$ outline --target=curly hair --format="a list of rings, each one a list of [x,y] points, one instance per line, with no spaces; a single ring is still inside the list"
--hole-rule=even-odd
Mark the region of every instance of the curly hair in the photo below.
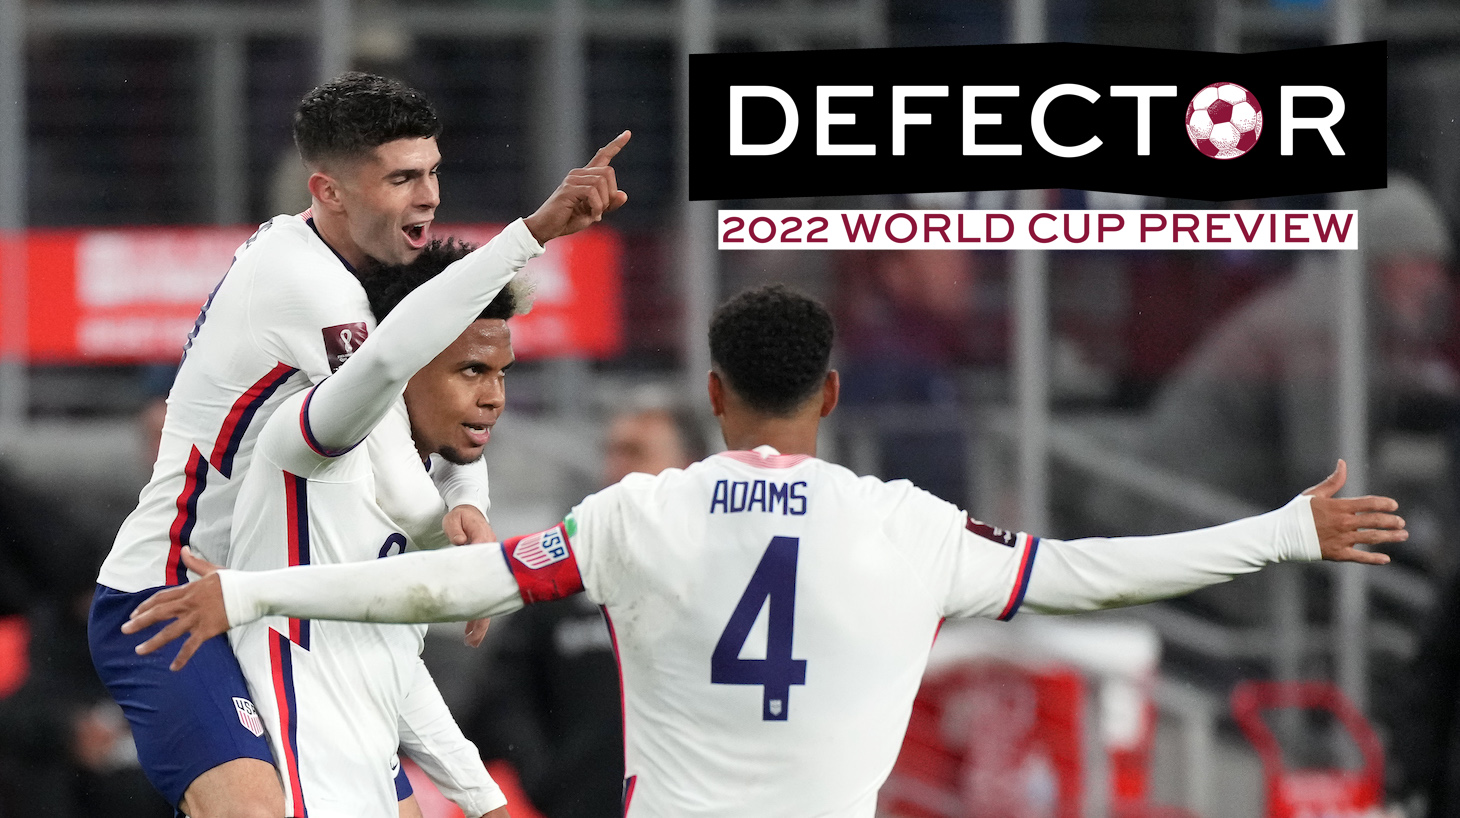
[[[422,93],[395,80],[360,72],[349,72],[313,89],[300,101],[293,119],[294,140],[302,158],[308,164],[331,160],[358,158],[378,146],[401,138],[433,138],[440,135],[442,127],[433,107]]]
[[[746,290],[722,304],[713,315],[708,335],[712,362],[736,394],[757,411],[776,416],[789,415],[821,386],[829,367],[835,331],[832,316],[820,302],[782,285],[772,285]]]
[[[448,266],[476,249],[474,244],[449,237],[442,239],[433,239],[412,262],[402,265],[385,265],[373,261],[356,274],[366,293],[370,308],[377,322],[381,321],[411,292],[433,278]],[[512,280],[479,315],[478,319],[508,319],[519,312],[523,294],[517,278]]]

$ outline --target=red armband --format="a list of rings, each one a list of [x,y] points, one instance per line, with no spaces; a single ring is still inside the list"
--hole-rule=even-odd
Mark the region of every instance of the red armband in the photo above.
[[[543,532],[509,539],[502,543],[503,553],[509,568],[519,586],[519,591],[524,604],[560,599],[583,591],[584,587],[565,527],[561,523]]]

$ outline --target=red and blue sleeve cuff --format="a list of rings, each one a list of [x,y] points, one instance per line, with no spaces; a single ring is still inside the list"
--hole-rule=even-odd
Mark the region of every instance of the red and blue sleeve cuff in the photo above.
[[[552,528],[535,534],[512,538],[502,543],[502,551],[511,572],[519,585],[519,592],[524,604],[560,599],[584,591],[584,586],[565,526],[560,523]]]
[[[1008,621],[1016,615],[1021,606],[1027,591],[1038,550],[1039,538],[1031,535],[1022,535],[1026,541],[1021,558],[1014,586],[1003,610],[997,618],[1001,621]]]
[[[332,458],[342,456],[357,447],[364,439],[358,441],[342,449],[332,450],[325,447],[318,441],[311,429],[309,418],[309,411],[313,396],[318,384],[307,392],[300,411],[300,426],[302,437],[311,450],[321,457]]]

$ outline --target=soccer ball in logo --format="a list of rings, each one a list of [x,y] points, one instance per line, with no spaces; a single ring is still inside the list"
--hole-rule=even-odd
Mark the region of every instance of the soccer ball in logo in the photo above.
[[[1263,119],[1260,103],[1244,87],[1231,83],[1220,82],[1206,86],[1193,97],[1186,112],[1186,131],[1194,146],[1206,156],[1218,159],[1231,159],[1239,157],[1251,150],[1261,135]]]

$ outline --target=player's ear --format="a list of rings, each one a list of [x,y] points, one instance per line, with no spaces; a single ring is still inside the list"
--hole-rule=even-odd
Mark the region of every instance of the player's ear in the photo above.
[[[822,403],[820,411],[820,417],[825,418],[833,411],[839,400],[839,373],[833,369],[828,372],[822,388]]]
[[[712,369],[708,374],[708,381],[707,386],[712,412],[715,417],[723,417],[725,408],[724,386],[719,374]]]
[[[330,175],[322,171],[317,170],[312,172],[308,180],[308,188],[313,200],[331,211],[339,211],[343,208],[338,182]]]

